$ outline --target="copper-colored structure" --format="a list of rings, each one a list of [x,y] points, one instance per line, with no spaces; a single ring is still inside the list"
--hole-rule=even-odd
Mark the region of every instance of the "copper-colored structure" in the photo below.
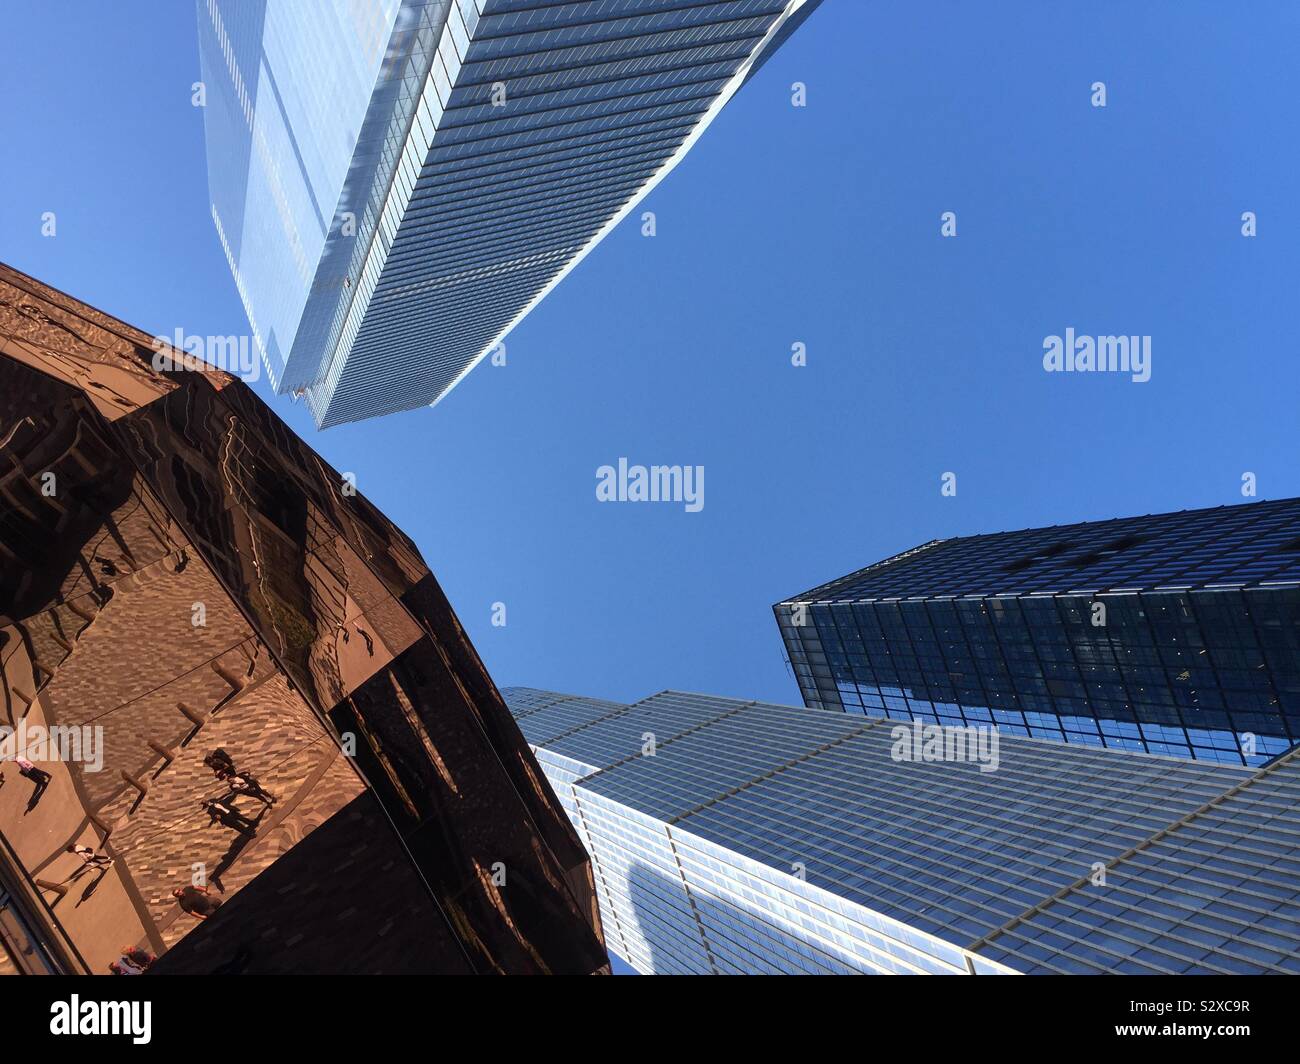
[[[0,972],[589,972],[607,970],[589,861],[453,611],[411,541],[288,429],[241,381],[215,369],[155,369],[151,337],[15,271],[0,265],[0,834]]]

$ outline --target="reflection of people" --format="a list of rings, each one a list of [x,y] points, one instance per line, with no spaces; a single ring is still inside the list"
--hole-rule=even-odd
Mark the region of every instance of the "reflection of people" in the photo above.
[[[19,769],[20,775],[32,781],[36,786],[30,800],[31,804],[35,804],[48,786],[52,778],[49,773],[41,769],[29,760],[23,757],[15,757],[14,760]]]
[[[362,637],[366,645],[367,652],[370,656],[374,656],[374,643],[369,633],[358,625],[353,624],[356,630]]]
[[[206,799],[202,804],[210,819],[210,825],[218,822],[241,833],[254,834],[256,830],[256,823],[242,813],[231,804],[220,799]]]
[[[113,975],[139,975],[145,972],[156,957],[148,952],[135,947],[123,946],[119,958],[108,966]]]
[[[94,847],[78,845],[68,845],[67,852],[76,854],[86,867],[102,867],[107,868],[113,864],[113,857],[104,854],[100,854]]]
[[[236,795],[244,795],[255,798],[269,806],[276,801],[275,796],[266,791],[255,777],[247,772],[222,778]]]
[[[204,757],[204,764],[213,769],[219,778],[222,773],[235,774],[237,770],[232,757],[222,748],[217,748]]]
[[[190,885],[183,888],[176,888],[172,893],[182,910],[199,919],[206,919],[215,913],[223,903],[221,899],[210,894],[207,888]]]

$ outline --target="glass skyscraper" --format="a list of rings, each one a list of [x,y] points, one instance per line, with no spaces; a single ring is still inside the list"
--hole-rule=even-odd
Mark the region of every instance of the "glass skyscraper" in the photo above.
[[[998,734],[991,760],[904,758],[898,735],[918,726],[882,718],[668,691],[630,705],[516,687],[501,692],[591,856],[605,933],[610,948],[643,973],[1300,973],[1300,762],[1294,752],[1259,770]]]
[[[326,0],[300,5],[269,0],[198,0],[212,215],[268,370],[279,391],[304,395],[319,426],[327,426],[437,402],[673,168],[725,104],[821,0]]]
[[[326,0],[298,5],[268,0],[197,0],[204,121],[212,217],[271,382],[283,390],[300,320],[321,279],[321,259],[333,230],[343,223],[337,215],[345,185],[357,196],[362,166],[376,166],[378,112],[391,102],[400,73],[399,53],[408,41],[414,14],[399,0]]]
[[[953,724],[996,724],[1001,732],[1241,765],[1260,765],[1300,742],[1300,498],[934,541],[781,602],[773,608],[805,704],[863,714]]]

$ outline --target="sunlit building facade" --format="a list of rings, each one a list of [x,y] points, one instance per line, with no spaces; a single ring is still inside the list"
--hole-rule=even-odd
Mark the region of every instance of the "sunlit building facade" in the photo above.
[[[325,0],[305,6],[266,0],[197,0],[213,218],[270,374],[280,391],[304,395],[319,425],[325,426],[436,403],[675,166],[730,99],[821,0],[527,0]]]
[[[521,688],[501,692],[590,854],[609,948],[642,973],[914,973],[918,974],[1300,972],[1300,830],[1293,813],[1300,790],[1300,767],[1293,754],[1259,770],[998,734],[993,757],[931,759],[904,756],[897,720],[667,691],[631,705]]]
[[[453,611],[412,542],[281,422],[241,381],[212,367],[156,366],[151,336],[0,264],[0,974],[106,974],[138,961],[149,973],[594,973],[607,969],[589,860]]]
[[[946,724],[996,725],[1002,732],[1233,764],[1260,765],[1300,742],[1300,500],[1293,499],[934,541],[778,603],[774,609],[790,662],[806,705]]]

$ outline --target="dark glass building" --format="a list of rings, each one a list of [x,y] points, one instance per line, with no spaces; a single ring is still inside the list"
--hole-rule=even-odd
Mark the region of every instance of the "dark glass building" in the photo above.
[[[1293,499],[934,541],[777,604],[773,609],[802,695],[808,705],[949,724],[996,724],[1002,732],[1235,764],[1260,765],[1300,741],[1300,500]]]
[[[596,972],[607,968],[589,860],[451,608],[411,541],[302,442],[240,381],[213,368],[158,368],[149,336],[15,271],[0,266],[0,913],[0,972],[106,972],[137,965],[164,972]]]

